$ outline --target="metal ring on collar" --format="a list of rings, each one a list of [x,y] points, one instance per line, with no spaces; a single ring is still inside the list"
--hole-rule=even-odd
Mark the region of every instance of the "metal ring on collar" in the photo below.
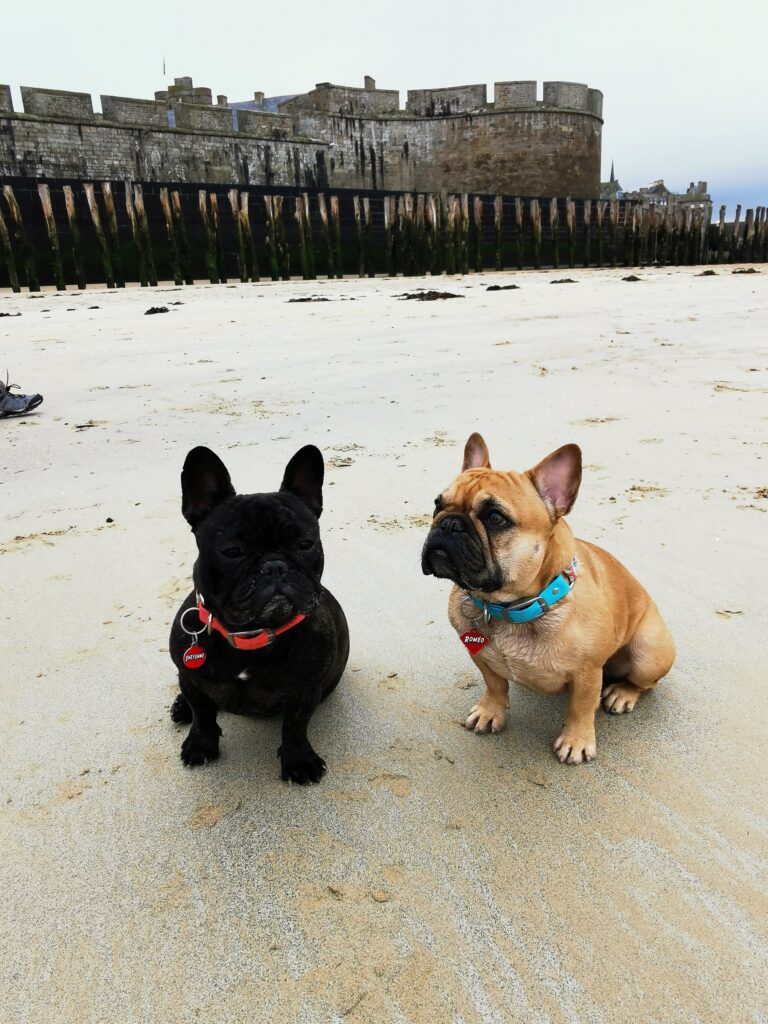
[[[198,630],[191,630],[186,627],[184,623],[185,618],[190,612],[194,612],[198,617],[198,622],[200,622],[197,606],[192,606],[183,612],[180,618],[179,623],[183,631],[189,635],[196,638],[201,633],[205,631],[206,627],[203,623]]]

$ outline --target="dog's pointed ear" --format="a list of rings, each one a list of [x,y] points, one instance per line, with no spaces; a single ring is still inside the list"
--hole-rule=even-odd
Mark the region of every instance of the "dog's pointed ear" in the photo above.
[[[578,493],[582,475],[582,456],[580,448],[574,444],[567,444],[553,452],[531,469],[527,473],[554,520],[568,513],[574,505]]]
[[[219,504],[236,493],[227,470],[220,458],[207,447],[200,446],[191,450],[186,457],[181,476],[182,498],[182,513],[193,529]]]
[[[306,504],[316,517],[320,517],[322,510],[322,489],[324,477],[324,463],[322,455],[318,448],[313,445],[307,445],[298,451],[289,462],[285,470],[280,490],[294,494]]]
[[[465,446],[462,472],[472,468],[491,468],[488,449],[486,443],[480,433],[474,432],[468,439]]]

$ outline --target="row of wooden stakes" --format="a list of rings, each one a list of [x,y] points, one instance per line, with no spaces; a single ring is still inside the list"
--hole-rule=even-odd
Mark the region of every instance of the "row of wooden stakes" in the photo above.
[[[289,197],[258,194],[265,208],[256,239],[252,222],[249,190],[230,188],[227,193],[234,235],[224,239],[218,192],[199,188],[197,200],[205,273],[211,283],[225,282],[234,264],[240,281],[259,281],[261,272],[275,280],[292,277],[292,252],[286,236],[287,219],[293,217],[293,247],[303,279],[316,278],[318,261],[328,278],[356,272],[361,276],[456,273],[530,266],[625,266],[760,261],[768,258],[768,215],[765,207],[747,211],[743,224],[738,206],[734,225],[727,225],[723,206],[717,224],[710,224],[711,211],[687,206],[657,208],[602,200],[553,200],[410,193],[351,198],[352,217],[342,223],[339,196],[303,193]],[[31,241],[12,185],[2,186],[8,220],[0,207],[0,246],[12,290],[19,291],[22,279],[31,292],[39,290],[38,255]],[[125,286],[126,280],[115,197],[111,182],[101,183],[102,213],[93,182],[82,185],[99,253],[102,279],[110,288]],[[194,273],[202,269],[196,247],[191,246],[180,190],[161,187],[158,193],[164,236],[163,264],[176,284],[194,284]],[[156,254],[142,184],[125,182],[123,199],[138,282],[143,286],[158,284]],[[57,290],[66,290],[64,259],[48,183],[38,183],[37,189],[48,242],[50,275]],[[73,186],[62,185],[70,261],[78,289],[88,284]]]

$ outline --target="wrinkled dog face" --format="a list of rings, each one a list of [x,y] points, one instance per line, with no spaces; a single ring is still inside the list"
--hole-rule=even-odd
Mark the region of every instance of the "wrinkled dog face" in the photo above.
[[[436,500],[433,523],[422,552],[423,573],[450,579],[462,588],[492,600],[513,600],[527,594],[541,567],[555,522],[570,509],[576,496],[581,473],[580,452],[574,445],[565,446],[526,473],[501,472],[491,469],[487,447],[479,434],[473,434],[467,442],[462,472]]]
[[[183,513],[194,530],[200,556],[195,567],[195,583],[206,604],[226,626],[237,631],[279,625],[299,613],[308,615],[319,597],[323,562],[318,520],[322,507],[323,460],[317,448],[306,446],[289,463],[279,492],[236,496],[225,466],[208,448],[196,448],[188,454],[182,475]]]

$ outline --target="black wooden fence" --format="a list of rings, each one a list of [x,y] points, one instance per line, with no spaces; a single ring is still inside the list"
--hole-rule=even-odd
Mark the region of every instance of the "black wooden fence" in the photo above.
[[[711,222],[709,210],[687,206],[644,208],[634,202],[440,193],[307,192],[300,189],[122,182],[42,181],[26,179],[0,180],[0,287],[38,289],[43,285],[84,288],[91,282],[119,288],[129,281],[151,286],[161,281],[191,284],[202,279],[213,282],[326,277],[463,273],[488,269],[668,265],[766,261],[768,257],[768,221],[766,207],[748,210],[742,222],[738,206],[734,223],[726,224],[724,206],[716,223]]]

